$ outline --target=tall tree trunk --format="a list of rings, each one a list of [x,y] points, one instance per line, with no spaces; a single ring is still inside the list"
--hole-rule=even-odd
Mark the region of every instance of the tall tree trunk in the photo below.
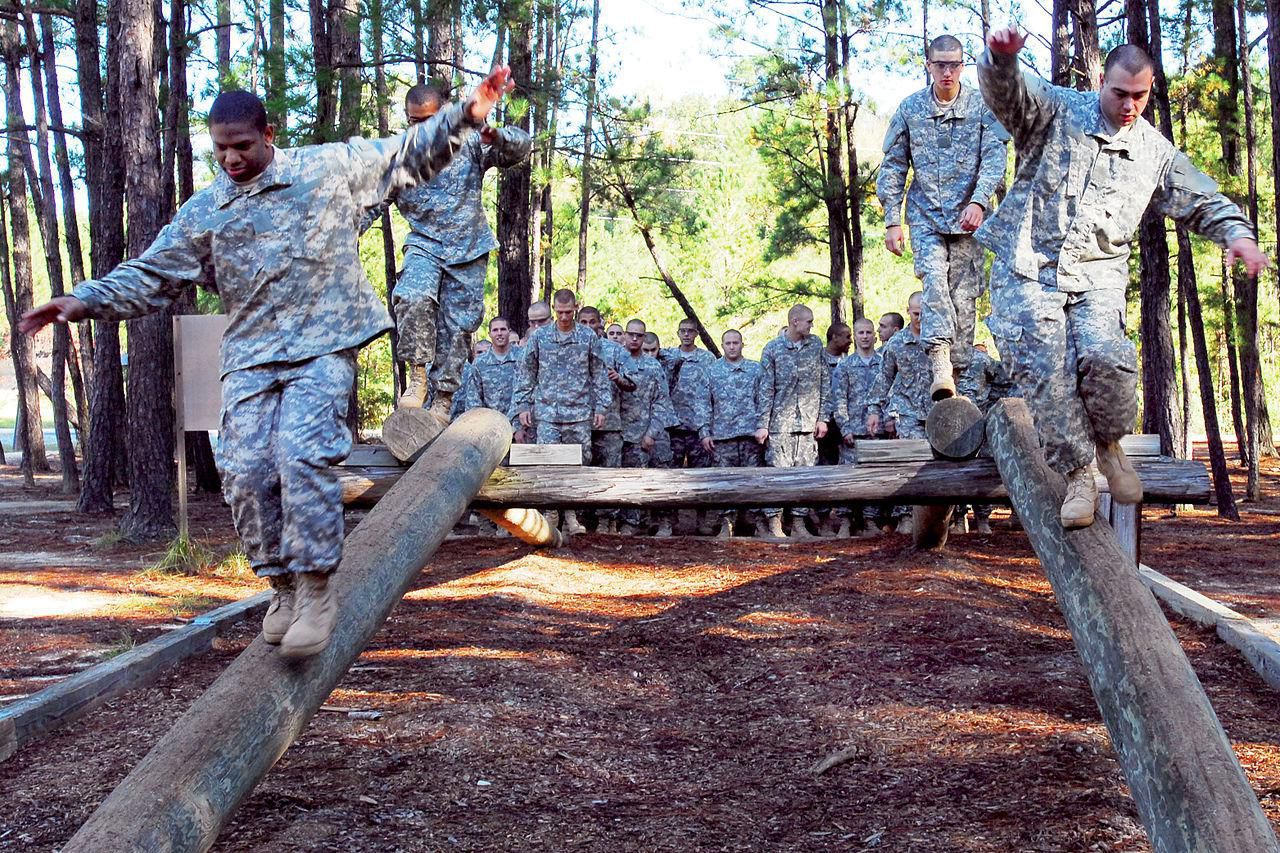
[[[842,114],[839,45],[839,0],[823,0],[822,15],[823,19],[826,97],[826,108],[824,137],[826,153],[826,167],[824,201],[827,207],[830,292],[830,324],[843,322],[846,267],[846,248],[848,241],[846,185],[842,163],[845,156],[841,138]]]
[[[841,53],[841,69],[844,103],[844,134],[846,149],[847,183],[846,246],[852,305],[852,318],[856,320],[865,317],[865,298],[864,285],[861,277],[864,263],[864,242],[861,219],[864,194],[859,172],[856,142],[856,121],[860,104],[854,100],[850,76],[850,51],[851,35],[848,28],[848,11],[842,3],[838,4]]]
[[[458,30],[457,20],[460,13],[458,0],[424,0],[428,5],[426,60],[426,73],[428,78],[451,89],[455,79],[459,79],[462,71],[461,67],[455,67],[455,60],[462,51],[461,39]],[[529,14],[528,0],[522,0],[522,9],[514,13],[518,17],[525,17]]]
[[[275,127],[277,145],[288,145],[287,116],[288,93],[285,55],[286,45],[286,14],[284,0],[269,0],[268,11],[268,32],[269,42],[265,58],[266,102],[269,122]]]
[[[1071,0],[1053,0],[1052,7],[1051,70],[1051,82],[1058,86],[1072,86],[1072,69]]]
[[[29,13],[23,16],[31,75],[31,89],[37,129],[36,159],[39,173],[40,192],[35,196],[38,202],[36,209],[44,251],[51,296],[63,296],[66,290],[63,274],[61,244],[53,169],[50,152],[49,120],[42,74],[42,50],[34,16]],[[69,362],[74,363],[71,352],[71,330],[66,324],[53,324],[53,345],[50,378],[50,395],[61,468],[61,491],[67,495],[78,492],[79,476],[66,399],[66,379]]]
[[[527,160],[502,171],[498,185],[497,239],[499,244],[498,267],[498,312],[507,318],[515,330],[523,337],[527,329],[527,311],[531,302],[532,284],[529,251],[530,228],[529,217],[529,199],[531,176],[531,163]],[[520,7],[509,23],[509,54],[512,79],[516,86],[516,97],[530,98],[531,50],[531,9],[527,4]],[[527,131],[531,125],[527,111],[514,125]]]
[[[535,289],[541,274],[543,254],[541,235],[542,212],[546,186],[550,180],[549,174],[542,168],[543,162],[542,158],[550,109],[549,89],[550,67],[546,60],[550,43],[550,31],[549,4],[543,0],[535,0],[535,10],[533,64],[532,78],[536,81],[531,112],[533,148],[529,159],[538,167],[534,174],[536,181],[531,188],[530,209],[530,225],[531,229],[530,252],[531,273]],[[504,27],[500,25],[494,65],[500,64],[499,50],[503,42]]]
[[[1076,74],[1075,87],[1082,91],[1097,91],[1102,71],[1102,60],[1099,42],[1099,32],[1095,0],[1071,0],[1071,7],[1073,26],[1074,65]],[[1158,44],[1159,33],[1152,34],[1152,39]]]
[[[549,303],[552,297],[553,283],[554,211],[552,185],[552,170],[558,135],[558,119],[563,90],[563,34],[564,19],[555,0],[548,0],[552,19],[548,27],[548,36],[545,48],[544,62],[551,76],[551,88],[548,95],[550,102],[549,121],[546,130],[546,140],[542,147],[542,169],[546,179],[542,191],[543,220],[534,226],[540,230],[542,247],[541,274],[541,298]]]
[[[9,171],[8,199],[12,239],[11,243],[15,314],[19,316],[33,307],[33,284],[26,172],[23,161],[25,147],[28,143],[22,106],[20,71],[22,47],[16,23],[4,20],[0,33],[3,43],[5,71],[4,88],[6,97]],[[16,324],[10,334],[18,340],[14,350],[14,366],[19,389],[19,402],[22,425],[23,467],[33,471],[49,471],[43,436],[34,337],[16,333]]]
[[[231,74],[231,32],[232,24],[230,0],[216,0],[217,27],[215,40],[218,81],[220,89],[228,89],[232,87]]]
[[[384,0],[370,0],[370,11],[373,61],[375,70],[376,117],[379,136],[384,137],[390,135],[390,107],[387,79],[383,63],[384,55],[383,31],[385,18]],[[381,216],[383,263],[387,309],[394,321],[393,293],[396,282],[396,250],[389,208]],[[405,386],[400,363],[395,357],[398,342],[396,330],[393,325],[391,336],[393,398],[398,399]]]
[[[1233,424],[1236,440],[1238,457],[1242,465],[1249,466],[1249,452],[1244,423],[1239,366],[1237,356],[1234,300],[1231,293],[1232,279],[1230,271],[1226,266],[1224,259],[1221,265],[1221,306],[1223,314],[1223,333],[1228,365],[1229,379],[1229,396],[1231,403]]]
[[[598,58],[598,39],[600,0],[593,1],[591,40],[589,46],[589,57],[580,182],[581,186],[578,243],[577,293],[583,293],[586,285],[589,216],[591,192],[590,172],[593,137],[592,121],[594,114],[597,86]]]
[[[318,144],[336,139],[337,97],[334,78],[333,57],[328,11],[324,0],[309,0],[309,9],[316,94],[316,103],[312,141]]]
[[[0,287],[2,291],[6,315],[11,332],[9,336],[10,356],[15,368],[15,374],[22,375],[18,367],[34,357],[28,336],[12,333],[18,326],[20,314],[18,307],[10,262],[10,251],[8,235],[8,219],[4,204],[0,202]],[[26,390],[20,381],[17,386],[18,406],[15,430],[18,445],[22,440],[21,434],[27,419],[25,415],[26,403]],[[24,485],[28,487],[34,486],[34,474],[24,455],[21,463]],[[0,461],[8,462],[0,456]],[[15,450],[21,449],[15,445]]]
[[[416,75],[416,82],[420,84],[427,82],[426,50],[424,39],[424,33],[426,29],[426,20],[424,16],[424,4],[428,0],[409,0],[413,38],[413,53]]]
[[[130,431],[130,506],[119,527],[126,538],[138,542],[171,537],[176,530],[172,511],[174,439],[173,386],[172,309],[168,309],[128,323],[129,368],[127,402]],[[126,177],[126,195],[128,215],[128,250],[131,257],[138,257],[153,241],[164,222],[165,201],[161,196],[161,179],[156,141],[158,137],[157,100],[153,76],[154,8],[150,0],[120,0],[120,119]]]
[[[331,0],[330,37],[333,61],[337,69],[340,95],[338,122],[338,138],[346,139],[360,135],[361,70],[360,31],[360,9],[359,0]]]

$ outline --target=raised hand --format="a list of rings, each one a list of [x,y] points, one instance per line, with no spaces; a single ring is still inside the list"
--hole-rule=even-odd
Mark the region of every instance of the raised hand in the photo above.
[[[25,312],[19,320],[19,330],[22,334],[33,335],[45,326],[53,322],[66,323],[74,322],[84,319],[87,315],[86,305],[79,299],[72,296],[57,297],[42,305]]]
[[[1238,261],[1242,263],[1251,277],[1255,277],[1263,270],[1270,266],[1270,258],[1260,249],[1255,241],[1249,238],[1239,238],[1231,243],[1227,249],[1226,260],[1228,267]]]
[[[992,52],[1007,55],[1015,55],[1021,51],[1025,44],[1025,37],[1016,26],[991,32],[987,39],[987,44]]]
[[[479,132],[483,144],[492,146],[497,142],[498,138],[497,130],[493,127],[486,124]]]
[[[490,74],[473,92],[467,106],[470,116],[474,121],[483,122],[496,103],[515,88],[515,84],[511,77],[511,72],[509,66],[501,65],[495,67]]]

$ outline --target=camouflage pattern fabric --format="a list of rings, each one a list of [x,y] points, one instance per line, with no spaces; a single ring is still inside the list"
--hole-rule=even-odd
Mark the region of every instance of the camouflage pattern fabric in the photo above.
[[[488,262],[488,255],[456,265],[444,265],[437,258],[411,248],[406,254],[392,297],[397,333],[397,358],[414,365],[427,365],[433,389],[438,393],[455,394],[460,388],[460,374],[469,354],[472,336],[480,326],[484,309],[483,298]]]
[[[625,352],[621,371],[637,385],[634,390],[620,393],[620,421],[624,442],[638,446],[647,434],[656,440],[666,437],[666,430],[674,416],[669,401],[666,376],[659,364],[653,359],[644,356],[634,357]]]
[[[847,356],[836,370],[832,378],[833,410],[833,419],[843,435],[865,436],[866,432],[867,408],[872,390],[882,369],[882,354],[874,351],[869,357],[864,357],[856,353]],[[853,450],[845,445],[841,449],[841,463],[853,462],[847,457]]]
[[[761,367],[758,361],[742,358],[735,363],[723,358],[714,361],[708,373],[708,405],[705,410],[709,418],[698,429],[700,438],[710,438],[719,441],[753,435],[758,428],[760,417],[758,394]]]
[[[591,424],[585,421],[575,422],[545,422],[541,421],[537,424],[536,443],[540,445],[547,444],[579,444],[582,450],[583,465],[589,464],[591,452]]]
[[[715,439],[715,448],[712,456],[715,467],[762,467],[764,463],[764,447],[753,437],[749,435]],[[731,523],[739,510],[732,508],[720,510],[719,515],[724,523]]]
[[[791,341],[783,335],[772,339],[765,346],[762,354],[759,393],[760,418],[756,429],[766,429],[772,434],[806,433],[812,436],[818,421],[830,420],[831,414],[831,375],[825,357],[825,348],[817,336],[811,334],[800,341]]]
[[[872,389],[867,405],[867,414],[892,413],[899,421],[898,438],[916,437],[903,435],[901,421],[913,419],[924,422],[932,405],[929,391],[932,375],[922,338],[908,326],[897,333],[880,349],[881,371]]]
[[[813,432],[775,433],[770,432],[765,454],[768,467],[785,468],[815,466],[817,461],[817,446]],[[768,517],[777,516],[782,512],[781,508],[771,507],[762,510],[762,514]],[[797,523],[803,512],[797,508]]]
[[[971,357],[976,319],[976,304],[985,289],[983,271],[985,250],[972,236],[943,234],[923,228],[913,228],[910,236],[915,270],[923,285],[922,338],[927,350],[944,343],[950,345],[951,359],[954,368],[963,369]]]
[[[1012,388],[1012,380],[1001,362],[993,359],[986,353],[980,350],[974,350],[973,359],[957,380],[957,392],[973,401],[984,415],[988,413],[998,400],[1010,395]]]
[[[465,387],[467,409],[485,407],[513,416],[511,406],[518,362],[517,353],[513,348],[500,355],[491,349],[481,355],[469,366],[469,381]]]
[[[348,399],[355,375],[355,352],[349,349],[290,364],[268,364],[231,371],[224,379],[218,462],[225,496],[232,509],[234,524],[254,572],[261,577],[296,572],[332,572],[341,560],[344,527],[341,485],[330,467],[347,458],[353,441],[346,423]]]
[[[590,423],[595,414],[605,415],[612,405],[613,391],[602,356],[601,340],[590,330],[576,323],[569,332],[561,332],[552,323],[535,331],[523,346],[513,398],[515,412],[531,411],[537,423],[540,445],[543,424]]]
[[[696,433],[709,416],[707,412],[708,402],[708,383],[707,372],[716,360],[709,351],[696,347],[690,352],[685,352],[677,347],[660,349],[657,359],[667,373],[671,402],[679,422],[678,426]]]

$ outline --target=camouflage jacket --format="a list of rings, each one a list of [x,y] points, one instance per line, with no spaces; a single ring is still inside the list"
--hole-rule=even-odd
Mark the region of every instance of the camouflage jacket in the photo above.
[[[818,421],[829,421],[831,416],[831,375],[827,364],[825,347],[817,336],[811,334],[796,343],[783,336],[771,339],[762,351],[759,396],[760,417],[756,428],[765,428],[772,433],[813,433]]]
[[[490,349],[470,364],[469,382],[464,385],[465,409],[485,407],[512,416],[511,406],[517,371],[518,354],[512,349],[501,355]]]
[[[643,356],[634,357],[624,350],[621,372],[634,382],[635,389],[620,393],[620,417],[623,440],[636,445],[647,435],[657,440],[665,436],[666,428],[672,424],[674,416],[670,403],[665,372],[656,360]]]
[[[919,336],[908,326],[894,335],[881,349],[881,370],[868,400],[867,413],[880,415],[886,413],[894,417],[910,417],[922,420],[927,418],[931,405],[929,390],[932,380],[927,354]]]
[[[906,197],[906,221],[909,226],[928,228],[943,234],[962,234],[959,221],[963,209],[973,201],[990,210],[991,199],[1005,176],[1008,135],[974,88],[963,85],[954,102],[944,107],[935,102],[931,86],[906,97],[892,117],[884,141],[884,154],[877,180],[876,191],[884,210],[886,226],[901,225],[904,193]],[[909,171],[913,173],[909,190],[906,183]]]
[[[612,404],[612,383],[608,378],[600,339],[589,328],[575,323],[571,332],[560,332],[554,323],[536,330],[522,347],[512,405],[515,412],[530,411],[538,423],[563,423],[590,422],[595,414],[606,415]]]
[[[709,405],[707,378],[707,371],[716,360],[709,351],[699,348],[687,353],[676,347],[659,349],[658,359],[668,376],[671,403],[680,422],[675,426],[696,432],[709,417],[708,409]]]
[[[1128,284],[1130,245],[1148,205],[1223,246],[1236,239],[1253,236],[1251,225],[1239,208],[1218,192],[1217,185],[1143,118],[1118,133],[1107,129],[1096,94],[1053,86],[1040,79],[1023,75],[1016,56],[993,55],[987,50],[978,65],[983,97],[1013,136],[1020,164],[1016,179],[998,211],[975,235],[1018,275],[1069,292],[1124,287]]]
[[[758,396],[761,367],[759,362],[744,358],[735,363],[722,358],[713,363],[709,372],[709,420],[699,428],[699,437],[719,440],[750,436],[759,428],[760,406]]]
[[[189,285],[211,284],[219,294],[230,321],[221,345],[222,373],[274,362],[296,362],[360,346],[392,327],[385,306],[366,279],[358,252],[358,227],[366,211],[382,203],[395,190],[428,180],[446,165],[475,124],[454,104],[403,134],[379,140],[359,140],[275,151],[273,160],[257,179],[240,185],[221,172],[211,185],[192,196],[140,257],[122,263],[102,279],[81,283],[73,291],[95,319],[126,320],[165,308]]]
[[[621,375],[622,382],[621,386],[610,381],[612,392],[612,402],[605,414],[605,423],[601,432],[617,432],[623,429],[621,414],[622,398],[629,392],[635,381],[629,372],[629,354],[624,347],[606,338],[600,338],[602,357],[606,371],[612,369]]]
[[[969,366],[963,370],[957,381],[957,392],[974,402],[985,415],[999,400],[1012,394],[1012,381],[1001,362],[992,358],[985,352],[975,349]]]
[[[844,358],[833,374],[832,389],[834,404],[834,419],[842,435],[865,435],[868,405],[874,385],[882,370],[882,356],[880,352],[874,352],[865,359],[855,352]]]

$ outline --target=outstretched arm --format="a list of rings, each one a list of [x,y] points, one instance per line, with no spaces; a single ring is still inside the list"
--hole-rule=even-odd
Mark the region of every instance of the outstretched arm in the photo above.
[[[1026,78],[1019,67],[1018,56],[1025,43],[1025,38],[1017,28],[1012,27],[992,32],[987,39],[988,48],[981,57],[978,66],[979,85],[984,101],[1006,131],[1012,136],[1016,145],[1047,125],[1057,108],[1057,101],[1050,85],[1038,78]]]
[[[1196,232],[1211,239],[1227,250],[1227,261],[1229,265],[1239,261],[1243,263],[1250,276],[1256,276],[1264,269],[1270,266],[1270,260],[1259,248],[1255,240],[1252,225],[1240,208],[1219,192],[1216,182],[1197,168],[1184,153],[1176,152],[1155,197],[1155,202],[1163,213]]]
[[[491,167],[507,168],[524,161],[530,154],[532,141],[530,135],[521,128],[510,126],[499,128],[487,126],[481,130],[481,139],[484,144],[482,167],[486,170]]]

